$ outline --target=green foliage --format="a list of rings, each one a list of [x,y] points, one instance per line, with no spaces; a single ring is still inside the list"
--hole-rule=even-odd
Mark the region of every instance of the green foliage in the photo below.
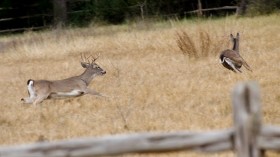
[[[10,8],[11,6],[12,5],[10,0],[3,0],[1,1],[0,2],[0,8]],[[9,13],[8,10],[4,10],[6,9],[0,11],[0,18],[6,18],[6,17],[8,14]]]
[[[96,6],[95,10],[96,16],[102,20],[106,21],[110,23],[116,24],[124,22],[126,13],[128,9],[127,4],[122,0],[103,0],[97,2],[99,3],[95,4]]]
[[[84,26],[88,24],[92,21],[94,16],[95,16],[95,5],[92,0],[88,2],[78,1],[80,2],[68,3],[67,10],[68,8],[68,18],[67,16],[68,24],[69,24],[73,26]]]
[[[174,18],[179,19],[193,16],[194,15],[186,12],[197,9],[197,0],[162,0],[158,1],[152,0],[78,0],[80,1],[72,0],[66,0],[67,10],[67,25],[76,26],[86,26],[89,24],[97,21],[101,23],[115,24],[119,24],[129,20],[136,20],[143,15],[145,19],[170,19]],[[48,26],[54,23],[53,11],[54,5],[51,3],[55,0],[26,0],[22,1],[12,0],[0,0],[0,19],[7,18],[13,18],[13,20],[4,20],[0,21],[0,30],[16,28],[34,27],[43,26]],[[248,15],[258,15],[271,13],[280,8],[280,0],[243,0],[246,2]],[[209,8],[240,4],[241,0],[232,0],[228,1],[216,0],[211,1],[201,1],[203,8]],[[205,16],[209,15],[213,16],[218,15],[225,15],[229,13],[228,9],[227,11],[207,12],[204,13]],[[18,18],[23,16],[29,17],[31,18]]]
[[[248,14],[251,15],[260,15],[273,13],[275,10],[280,8],[280,0],[249,0],[248,9]]]

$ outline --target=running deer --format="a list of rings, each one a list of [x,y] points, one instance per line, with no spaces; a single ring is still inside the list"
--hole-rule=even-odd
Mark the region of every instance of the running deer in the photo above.
[[[252,70],[248,64],[246,62],[241,56],[239,53],[239,34],[238,32],[236,38],[231,34],[230,33],[231,40],[233,44],[233,46],[232,50],[228,49],[221,52],[219,59],[220,59],[220,63],[226,68],[233,71],[234,72],[238,72],[242,73],[243,72],[239,69],[242,67],[242,64],[247,70],[252,71]]]
[[[68,78],[61,80],[52,80],[54,81],[46,80],[33,80],[31,79],[27,81],[27,86],[29,97],[20,99],[25,103],[33,103],[33,105],[40,103],[46,99],[59,98],[76,97],[88,94],[100,96],[105,96],[101,94],[92,89],[88,88],[88,86],[93,79],[95,77],[100,75],[101,76],[107,73],[106,72],[106,71],[102,69],[99,65],[95,63],[96,59],[100,56],[91,59],[91,63],[88,58],[84,57],[86,56],[81,55],[81,66],[86,69],[85,70],[81,75]]]

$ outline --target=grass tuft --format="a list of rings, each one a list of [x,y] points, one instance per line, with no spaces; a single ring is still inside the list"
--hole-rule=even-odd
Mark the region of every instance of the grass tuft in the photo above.
[[[177,32],[177,44],[180,49],[184,55],[186,55],[191,58],[198,58],[199,56],[198,57],[198,52],[195,45],[193,39],[184,31],[180,31],[182,32]]]
[[[195,58],[195,59],[208,57],[214,55],[215,55],[221,51],[226,43],[225,43],[224,39],[216,35],[215,34],[212,38],[208,32],[202,29],[197,29],[193,36],[189,35],[186,31],[182,30],[181,31],[176,33],[177,37],[176,41],[178,46],[182,53],[190,58]]]

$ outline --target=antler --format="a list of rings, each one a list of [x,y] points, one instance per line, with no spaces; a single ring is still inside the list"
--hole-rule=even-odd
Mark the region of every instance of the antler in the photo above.
[[[81,62],[82,62],[91,63],[92,64],[93,63],[99,58],[100,54],[100,52],[97,56],[96,58],[95,56],[95,58],[91,55],[87,57],[86,56],[83,52],[81,55]],[[91,62],[90,62],[89,58],[93,58],[91,60]]]
[[[86,58],[84,53],[83,52],[80,56],[81,58],[81,62],[86,62],[85,58]]]
[[[97,56],[97,57],[92,59],[92,64],[94,62],[99,58],[100,54],[99,52]]]
[[[81,61],[83,62],[90,63],[89,57],[90,58],[92,58],[92,55],[91,55],[87,57],[86,56],[83,52],[81,55]]]

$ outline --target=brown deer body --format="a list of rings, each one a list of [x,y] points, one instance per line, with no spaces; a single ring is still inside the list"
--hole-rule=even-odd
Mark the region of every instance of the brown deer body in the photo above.
[[[50,81],[51,80],[33,80],[31,79],[27,81],[27,85],[29,96],[29,97],[20,99],[25,103],[32,103],[35,105],[42,102],[42,101],[46,99],[59,98],[75,97],[80,96],[87,94],[102,96],[104,96],[92,89],[88,88],[88,86],[94,77],[106,74],[106,71],[96,64],[95,61],[97,58],[93,59],[92,62],[87,61],[86,63],[85,61],[85,57],[82,57],[83,61],[81,63],[82,67],[86,69],[85,70],[81,75],[68,78],[67,79]]]
[[[220,61],[221,64],[226,68],[233,71],[234,72],[238,72],[242,73],[243,72],[239,69],[242,67],[242,64],[247,70],[252,71],[252,70],[248,64],[246,62],[241,56],[239,53],[239,34],[238,32],[236,38],[234,38],[232,34],[230,35],[231,39],[232,43],[233,41],[233,46],[232,50],[229,49],[222,51],[219,57]]]

